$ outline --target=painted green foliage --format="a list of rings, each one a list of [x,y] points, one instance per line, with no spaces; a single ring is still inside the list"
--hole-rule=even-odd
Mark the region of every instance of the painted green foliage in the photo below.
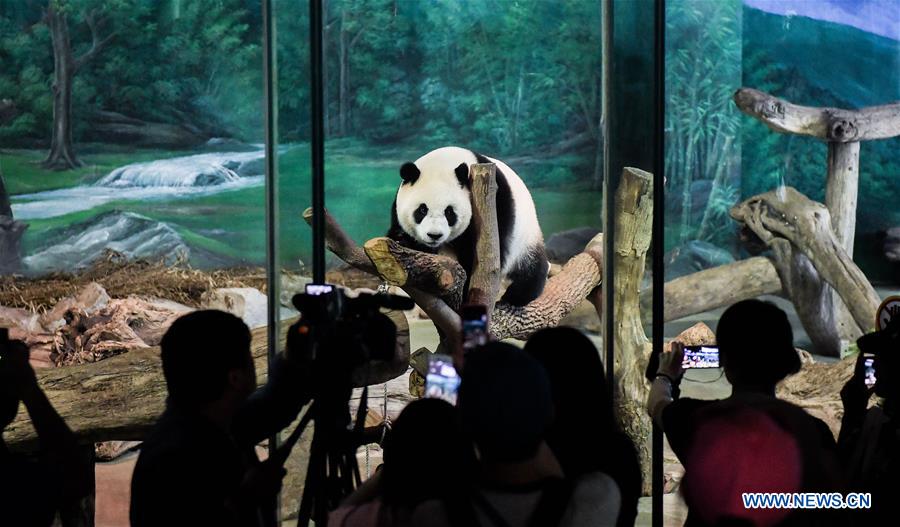
[[[98,110],[111,110],[142,120],[176,124],[190,123],[213,134],[226,130],[235,135],[257,134],[262,122],[260,114],[261,73],[258,66],[261,60],[259,20],[254,23],[241,0],[217,0],[213,2],[134,0],[52,0],[52,4],[64,13],[68,22],[72,52],[77,56],[89,51],[92,41],[86,18],[90,14],[98,21],[100,37],[112,37],[100,53],[76,72],[73,92],[74,138],[77,142],[91,139],[91,114]],[[52,118],[53,55],[50,35],[44,20],[48,2],[3,0],[0,19],[0,98],[13,100],[20,113],[15,120],[0,128],[0,139],[6,147],[38,145],[47,142]]]
[[[733,91],[740,86],[753,87],[802,105],[855,108],[888,103],[900,99],[900,43],[847,26],[807,18],[773,15],[743,5],[740,0],[719,1],[675,0],[667,2],[666,113],[667,233],[667,245],[671,246],[692,238],[708,241],[740,254],[737,233],[726,212],[735,202],[786,183],[814,199],[824,201],[827,147],[818,140],[775,133],[756,120],[740,113],[731,102]],[[856,257],[860,264],[877,279],[880,256],[877,233],[900,222],[900,216],[895,211],[900,195],[900,139],[867,142],[861,147]]]

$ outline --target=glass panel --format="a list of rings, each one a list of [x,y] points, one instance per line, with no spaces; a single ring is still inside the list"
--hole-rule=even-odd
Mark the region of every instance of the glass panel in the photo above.
[[[709,268],[730,263],[739,257],[737,229],[728,211],[739,199],[741,175],[740,113],[730,97],[741,83],[742,61],[742,6],[740,0],[728,0],[721,2],[673,0],[666,4],[666,141],[665,160],[666,186],[665,279],[669,281]],[[667,288],[665,338],[669,341],[700,322],[713,329],[722,309],[707,310],[693,307],[705,300],[696,287],[675,291]],[[688,371],[681,385],[682,397],[709,399],[725,397],[731,392],[719,369]],[[686,508],[680,493],[670,491],[665,497],[666,524],[681,525],[686,517]],[[680,482],[684,469],[666,441],[664,453],[666,480]],[[714,344],[714,335],[699,326],[692,331],[702,333],[694,344]]]
[[[833,3],[834,9],[819,9],[820,4],[798,0],[672,0],[667,3],[666,97],[666,219],[667,339],[701,322],[713,331],[725,306],[752,296],[771,301],[786,312],[793,327],[795,346],[810,353],[815,362],[831,363],[856,352],[855,338],[872,328],[877,301],[897,289],[900,278],[889,230],[900,223],[895,205],[900,187],[900,162],[898,138],[838,143],[834,135],[813,137],[789,129],[778,133],[761,122],[765,108],[773,108],[789,122],[795,105],[853,110],[890,103],[900,98],[900,12],[895,4],[871,1]],[[776,232],[776,237],[789,240],[787,257],[760,240],[766,232],[733,219],[748,211],[738,205],[757,196],[777,214],[788,206],[799,207],[807,199],[827,205],[831,216],[830,230],[873,288],[865,286],[867,301],[849,312],[827,282],[822,288],[820,269],[806,259],[823,255],[809,246],[813,233],[797,226],[797,211],[785,215],[785,221],[798,228],[791,235]],[[778,396],[806,407],[837,433],[840,385],[824,383],[825,373],[812,380],[805,369],[779,388]],[[682,396],[709,399],[726,397],[732,390],[719,370],[689,370],[682,385]],[[674,494],[666,518],[683,519],[684,505]],[[672,479],[679,480],[681,467],[670,454]],[[806,383],[820,387],[813,395],[796,387]],[[791,275],[795,290],[788,292],[781,281]],[[787,274],[775,272],[780,264]]]
[[[612,1],[613,51],[605,57],[612,62],[607,109],[609,159],[605,176],[605,244],[604,294],[605,298],[604,340],[614,355],[615,408],[620,425],[633,442],[642,471],[642,494],[638,506],[637,525],[650,525],[654,523],[652,462],[654,455],[652,425],[645,408],[648,384],[645,378],[645,368],[651,353],[653,333],[653,291],[652,256],[654,200],[654,167],[656,160],[655,114],[656,110],[656,63],[654,53],[655,2],[648,0],[626,1]]]
[[[400,166],[442,146],[457,145],[502,161],[523,180],[535,204],[537,216],[553,262],[562,264],[581,251],[601,227],[603,165],[601,103],[601,3],[591,0],[568,2],[449,1],[421,2],[410,0],[328,0],[325,4],[325,51],[326,209],[358,244],[386,234],[391,226],[391,207],[400,184]],[[310,202],[308,50],[306,3],[278,1],[279,145],[280,239],[283,300],[298,290],[309,273],[311,230],[299,218]],[[327,281],[355,288],[377,288],[379,279],[347,269],[331,252]],[[411,350],[438,348],[438,335],[433,323],[409,312]],[[387,413],[394,418],[411,398],[408,372],[387,384]],[[375,446],[360,452],[359,463],[364,477],[380,463],[381,450]],[[379,384],[370,388],[370,407],[379,415],[384,414],[385,387]],[[581,306],[582,323],[596,333],[601,325],[590,303]],[[568,230],[569,239],[553,237]]]
[[[265,325],[264,178],[261,21],[259,1],[221,0],[216,2],[64,0],[47,3],[1,0],[0,5],[0,231],[0,326],[14,326],[13,336],[25,338],[32,346],[32,364],[45,368],[98,361],[139,348],[157,345],[168,324],[186,309],[209,306],[232,310],[254,328]],[[97,524],[127,525],[129,478],[135,455],[118,464],[97,464]],[[129,445],[109,441],[98,446],[100,461],[127,456]],[[134,404],[161,410],[165,393],[138,400],[123,392],[122,407]],[[131,439],[134,431],[106,440]],[[74,72],[70,78],[60,72],[64,65]],[[224,293],[226,287],[247,287]],[[265,331],[256,334],[265,344]]]

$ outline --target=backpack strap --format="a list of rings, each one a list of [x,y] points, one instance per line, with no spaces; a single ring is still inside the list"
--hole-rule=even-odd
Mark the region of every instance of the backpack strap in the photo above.
[[[528,524],[531,527],[554,527],[560,524],[571,500],[571,497],[574,490],[574,484],[568,479],[559,479],[548,482],[534,511]]]

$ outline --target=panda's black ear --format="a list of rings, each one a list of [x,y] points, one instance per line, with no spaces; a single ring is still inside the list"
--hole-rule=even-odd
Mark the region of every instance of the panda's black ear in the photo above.
[[[402,164],[400,171],[400,175],[403,182],[411,184],[415,183],[421,173],[414,163],[410,162]]]
[[[469,187],[469,168],[466,163],[462,163],[455,169],[455,173],[457,178],[459,182],[462,187]]]

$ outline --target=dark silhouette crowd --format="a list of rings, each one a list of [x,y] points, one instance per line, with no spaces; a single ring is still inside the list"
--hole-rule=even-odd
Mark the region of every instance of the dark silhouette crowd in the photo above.
[[[563,327],[539,330],[521,347],[495,341],[455,357],[462,378],[456,405],[429,397],[409,403],[385,435],[383,465],[330,513],[328,525],[371,527],[556,527],[635,525],[643,487],[639,450],[623,431],[599,352],[589,338],[576,329]],[[704,400],[680,397],[684,346],[677,341],[657,359],[646,410],[686,469],[679,489],[689,509],[685,526],[720,526],[894,525],[900,511],[900,415],[900,320],[860,339],[857,366],[841,393],[844,411],[837,441],[823,421],[775,395],[778,383],[802,368],[787,315],[772,303],[748,299],[725,310],[715,330],[721,366],[733,392],[726,399]],[[195,525],[272,527],[277,525],[276,507],[285,471],[281,455],[259,460],[255,446],[289,426],[313,396],[314,374],[306,360],[283,351],[270,365],[265,385],[258,388],[249,329],[239,318],[220,311],[196,311],[176,320],[161,341],[161,360],[168,393],[165,410],[143,443],[132,479],[130,521],[136,527]],[[85,475],[83,448],[44,395],[28,362],[28,348],[19,341],[0,341],[0,425],[6,429],[23,403],[40,438],[36,455],[10,452],[0,439],[0,520],[1,525],[44,526],[64,518],[92,491]],[[872,495],[869,508],[748,507],[742,497],[745,493]],[[871,366],[877,374],[875,386],[865,383]]]

